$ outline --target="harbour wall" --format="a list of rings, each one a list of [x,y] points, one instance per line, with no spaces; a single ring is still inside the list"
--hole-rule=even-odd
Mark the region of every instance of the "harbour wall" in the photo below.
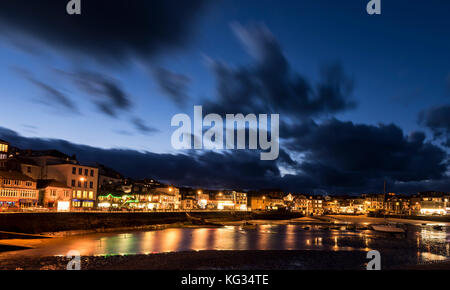
[[[189,212],[189,216],[184,212],[58,212],[36,213],[0,213],[0,231],[35,234],[53,232],[84,230],[97,230],[115,228],[128,228],[162,224],[187,223],[192,223],[192,219],[199,219],[216,222],[225,221],[234,221],[256,219],[290,219],[302,216],[298,213],[282,212],[250,212],[228,211],[212,211],[208,212]],[[194,220],[194,224],[199,224],[199,220]]]

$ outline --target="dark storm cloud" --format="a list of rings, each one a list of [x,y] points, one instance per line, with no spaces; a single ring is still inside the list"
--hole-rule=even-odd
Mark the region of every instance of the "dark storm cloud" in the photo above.
[[[0,138],[8,141],[13,145],[23,149],[32,148],[37,150],[56,149],[70,155],[75,154],[80,161],[89,163],[98,162],[121,171],[124,175],[140,178],[151,176],[167,182],[182,185],[217,187],[247,187],[252,188],[267,187],[280,177],[279,170],[274,162],[267,162],[259,160],[259,154],[255,152],[242,151],[222,154],[210,151],[198,154],[193,151],[188,155],[180,154],[176,155],[170,154],[161,154],[123,149],[103,149],[82,145],[74,144],[63,140],[51,139],[29,138],[23,137],[11,130],[0,127]]]
[[[260,161],[259,151],[226,151],[222,154],[212,151],[204,151],[199,153],[194,150],[184,152],[187,154],[161,154],[124,149],[104,149],[75,144],[63,140],[22,137],[13,131],[0,127],[0,138],[9,141],[13,145],[23,149],[31,148],[39,150],[56,149],[70,155],[76,154],[80,161],[91,163],[98,162],[121,171],[125,175],[137,178],[152,176],[163,181],[179,185],[222,188],[238,188],[249,189],[280,188],[286,191],[309,193],[353,193],[382,192],[384,180],[388,182],[389,190],[401,190],[409,193],[424,189],[439,190],[450,184],[448,176],[444,176],[445,167],[441,164],[446,155],[437,147],[423,141],[421,134],[414,134],[408,137],[403,136],[401,130],[392,125],[379,127],[344,123],[334,120],[326,124],[320,125],[313,123],[301,131],[308,133],[302,138],[296,138],[300,144],[295,148],[304,154],[303,162],[296,163],[285,150],[280,149],[280,158],[276,161]],[[294,168],[297,172],[282,176],[278,165]]]
[[[377,126],[356,124],[333,119],[320,124],[312,121],[296,126],[282,126],[282,133],[288,134],[293,137],[286,141],[286,147],[290,150],[303,153],[303,162],[298,166],[298,170],[306,174],[319,184],[325,187],[360,188],[369,187],[377,183],[382,184],[384,179],[401,182],[421,181],[446,178],[445,173],[448,166],[445,162],[447,155],[442,149],[430,143],[424,142],[426,136],[421,132],[417,132],[405,137],[402,130],[394,124]]]
[[[73,81],[78,88],[89,96],[95,96],[92,100],[97,106],[100,111],[112,117],[116,117],[119,111],[127,111],[132,107],[131,97],[123,89],[119,81],[106,75],[97,72],[85,71],[73,73],[57,70],[63,76],[67,76],[72,81]]]
[[[253,65],[234,68],[224,63],[211,60],[210,64],[217,81],[217,101],[206,101],[206,111],[212,112],[231,113],[235,112],[246,113],[279,113],[289,117],[301,118],[342,111],[352,108],[356,105],[350,98],[353,87],[353,82],[344,72],[341,66],[337,64],[324,67],[321,72],[320,79],[317,84],[312,84],[304,77],[294,71],[284,55],[278,42],[267,28],[262,25],[253,25],[247,28],[236,24],[232,26],[235,33],[254,60]]]
[[[450,147],[450,105],[443,105],[437,107],[431,108],[427,110],[423,111],[419,114],[419,123],[429,128],[433,133],[435,138],[443,141],[444,146]]]
[[[160,131],[156,129],[145,124],[143,120],[139,118],[136,117],[131,120],[132,123],[138,131],[144,134],[149,134],[154,133]]]
[[[112,1],[106,0],[82,1],[82,15],[67,15],[66,10],[67,0],[41,0],[37,1],[19,0],[0,1],[0,29],[4,34],[15,35],[23,42],[24,38],[20,36],[20,32],[31,38],[35,38],[57,49],[79,53],[97,60],[120,62],[132,56],[149,57],[161,52],[182,46],[188,39],[189,33],[195,21],[205,6],[207,1],[203,0],[192,0],[188,1],[170,0],[161,1],[157,0],[142,0]],[[17,33],[11,33],[12,29]]]
[[[157,68],[154,72],[155,79],[161,91],[168,96],[177,104],[181,106],[186,103],[189,97],[187,93],[188,87],[189,82],[190,84],[190,78],[182,74],[175,73],[166,69],[162,68]]]

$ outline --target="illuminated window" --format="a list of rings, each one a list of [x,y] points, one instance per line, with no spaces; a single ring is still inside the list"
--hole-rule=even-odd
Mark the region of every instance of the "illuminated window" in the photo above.
[[[89,191],[89,199],[93,199],[93,191]]]

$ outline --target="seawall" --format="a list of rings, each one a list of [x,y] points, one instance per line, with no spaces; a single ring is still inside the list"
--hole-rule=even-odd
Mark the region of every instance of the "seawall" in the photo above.
[[[0,214],[0,231],[35,234],[49,232],[69,231],[80,230],[93,230],[114,228],[137,227],[151,225],[181,223],[188,223],[189,219],[185,212],[90,212],[78,212],[58,213],[10,213]],[[188,214],[195,218],[209,219],[216,221],[231,221],[255,219],[287,219],[301,217],[299,213],[258,212],[219,211],[215,212],[191,212]]]

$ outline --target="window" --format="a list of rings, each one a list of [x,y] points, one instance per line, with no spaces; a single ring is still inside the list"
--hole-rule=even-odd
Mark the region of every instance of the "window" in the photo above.
[[[84,173],[85,171],[85,174],[83,175],[88,176],[88,169],[85,169]]]
[[[72,180],[71,182],[71,186],[74,187],[75,187],[75,180]]]
[[[83,198],[86,199],[87,197],[87,191],[83,191]]]
[[[84,184],[84,188],[87,188],[87,181],[85,181]]]
[[[29,166],[27,166],[27,173],[31,173],[32,171],[31,167]]]
[[[79,189],[77,192],[77,198],[81,198],[82,193]]]
[[[78,187],[81,187],[81,181],[78,181]]]
[[[91,188],[93,188],[93,183],[94,182],[90,181],[89,186]]]
[[[80,176],[81,174],[82,176],[82,168],[79,168],[78,172]]]
[[[91,177],[94,177],[94,170],[91,169],[90,173]]]
[[[89,199],[93,199],[94,198],[93,195],[93,191],[89,191]]]
[[[72,167],[72,174],[74,174],[75,176],[76,172],[76,167]]]

